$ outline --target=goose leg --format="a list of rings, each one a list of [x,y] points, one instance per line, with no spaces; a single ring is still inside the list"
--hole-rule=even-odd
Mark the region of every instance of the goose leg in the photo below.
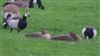
[[[38,0],[37,2],[39,9],[40,7],[42,11],[43,10],[45,9],[43,5],[42,4],[41,0]]]
[[[11,28],[10,31],[11,32],[14,30]]]
[[[30,0],[29,4],[29,8],[34,8],[33,1],[34,0]]]

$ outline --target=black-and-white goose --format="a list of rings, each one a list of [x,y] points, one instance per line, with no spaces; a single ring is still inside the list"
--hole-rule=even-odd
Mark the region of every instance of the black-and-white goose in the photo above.
[[[97,31],[94,27],[86,26],[88,27],[84,27],[82,30],[82,32],[83,36],[87,39],[91,39],[95,37],[96,37],[97,33]]]
[[[30,13],[26,13],[22,16],[24,17],[12,17],[10,21],[8,21],[8,25],[11,29],[11,33],[13,29],[16,29],[19,33],[20,31],[21,30],[22,30],[26,28],[27,26],[27,19],[26,21],[27,17],[31,16],[28,14]]]

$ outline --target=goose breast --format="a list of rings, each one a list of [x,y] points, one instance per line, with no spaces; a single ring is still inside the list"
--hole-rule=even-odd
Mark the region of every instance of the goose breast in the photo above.
[[[18,24],[19,20],[18,19],[16,20],[10,20],[8,23],[9,27],[12,28],[18,29]]]

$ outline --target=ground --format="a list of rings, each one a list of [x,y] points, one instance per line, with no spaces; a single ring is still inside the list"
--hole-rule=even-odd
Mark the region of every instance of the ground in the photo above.
[[[0,56],[100,56],[100,37],[100,0],[67,0],[42,0],[43,3],[45,7],[45,9],[44,11],[39,9],[36,4],[35,9],[26,9],[20,8],[21,14],[26,13],[24,12],[29,12],[31,16],[27,20],[28,24],[27,28],[22,31],[19,33],[15,31],[14,30],[11,34],[9,29],[5,30],[2,29],[2,17],[0,14]],[[32,38],[26,38],[24,35],[29,32],[34,32],[44,30],[42,29],[47,29],[50,33],[54,35],[58,34],[62,34],[67,33],[71,31],[72,31],[80,35],[82,39],[83,40],[77,43],[75,42],[57,41],[49,40],[51,41],[38,39]],[[83,37],[81,33],[82,28],[88,25],[92,26],[96,28],[98,32],[98,34],[95,39],[87,40],[83,39]],[[2,9],[2,7],[1,7],[4,2],[4,0],[1,0],[0,3],[0,12]]]

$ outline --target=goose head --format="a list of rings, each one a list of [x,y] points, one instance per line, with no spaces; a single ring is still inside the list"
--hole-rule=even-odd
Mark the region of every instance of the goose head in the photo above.
[[[85,38],[87,39],[91,39],[95,37],[96,37],[97,33],[97,31],[94,27],[88,26],[86,28],[85,26],[82,30],[82,33]]]
[[[41,31],[42,34],[48,34],[48,31],[46,30]]]
[[[75,40],[78,41],[82,40],[81,39],[79,35],[73,32],[69,32],[70,36]]]
[[[23,15],[23,19],[27,19],[25,18],[30,17],[30,13],[26,13]]]
[[[44,31],[41,31],[42,36],[45,40],[46,39],[50,40],[51,38],[51,36],[47,30],[42,30]]]

